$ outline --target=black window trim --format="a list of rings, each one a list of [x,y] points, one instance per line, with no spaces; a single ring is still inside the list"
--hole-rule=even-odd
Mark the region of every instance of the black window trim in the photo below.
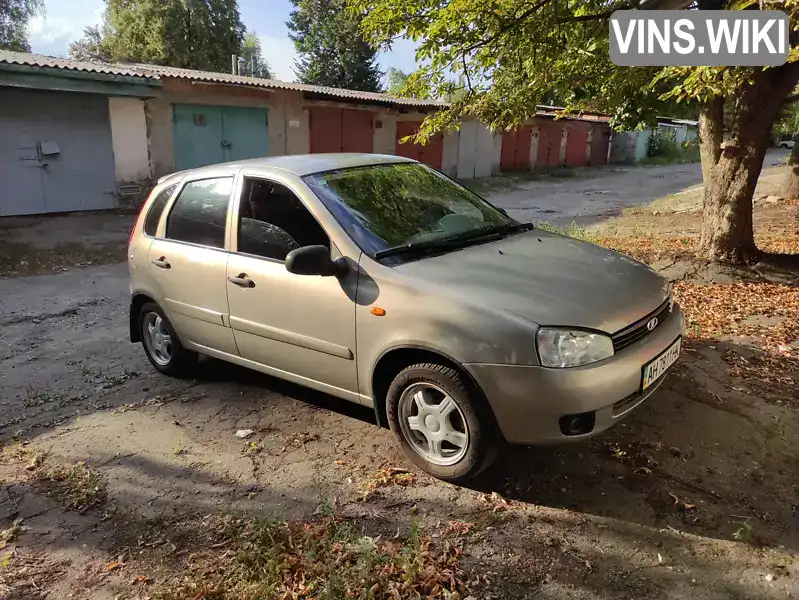
[[[293,187],[283,182],[271,177],[264,175],[255,175],[240,173],[241,183],[239,186],[240,190],[237,200],[237,212],[234,216],[235,221],[234,225],[236,233],[236,249],[230,248],[229,252],[232,254],[274,263],[281,265],[285,265],[285,260],[242,252],[238,250],[243,195],[245,190],[245,179],[257,179],[280,185],[289,190],[297,199],[318,225],[320,229],[327,237],[330,247],[331,253],[334,246],[333,240],[330,234],[322,225],[314,213],[308,207],[306,203]]]
[[[162,220],[167,212],[167,208],[171,208],[171,202],[174,197],[176,192],[181,186],[179,182],[166,185],[154,198],[147,208],[146,213],[142,222],[142,236],[149,239],[159,239],[157,233]],[[156,201],[163,193],[170,189],[171,187],[172,190],[164,205],[156,225],[156,232],[153,236],[146,233],[146,223]]]
[[[162,217],[164,226],[164,236],[155,238],[161,240],[193,247],[206,249],[229,253],[230,251],[227,247],[228,230],[227,230],[230,213],[234,198],[233,194],[236,188],[236,173],[228,175],[212,175],[189,178],[185,179],[178,184],[179,188],[172,196],[165,207],[165,213]],[[222,248],[167,237],[167,226],[169,217],[174,209],[180,195],[187,185],[196,182],[209,180],[212,179],[232,179],[230,196],[228,200],[228,204],[225,223],[225,234]]]

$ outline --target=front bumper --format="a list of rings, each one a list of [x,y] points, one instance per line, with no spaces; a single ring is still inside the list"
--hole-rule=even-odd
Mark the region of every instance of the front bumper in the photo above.
[[[651,395],[665,378],[665,374],[645,392],[640,393],[643,366],[667,349],[684,331],[684,317],[679,305],[675,303],[672,313],[662,325],[644,338],[607,359],[586,366],[562,369],[542,367],[488,364],[469,364],[465,365],[482,389],[492,409],[505,440],[509,443],[526,445],[559,443],[583,439],[602,432],[617,423]],[[562,416],[593,413],[594,425],[588,433],[576,435],[563,435],[559,422]]]

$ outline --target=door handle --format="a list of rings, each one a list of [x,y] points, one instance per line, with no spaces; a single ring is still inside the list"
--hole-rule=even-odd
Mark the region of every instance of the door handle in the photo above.
[[[160,268],[165,269],[169,269],[171,268],[171,264],[167,261],[165,257],[161,256],[159,259],[155,259],[151,261],[154,265]]]
[[[242,273],[237,277],[229,277],[228,280],[232,283],[238,286],[245,288],[255,288],[255,282],[247,277],[246,273]]]

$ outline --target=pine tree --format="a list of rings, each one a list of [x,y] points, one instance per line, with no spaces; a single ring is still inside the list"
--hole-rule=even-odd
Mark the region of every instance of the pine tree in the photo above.
[[[139,62],[178,67],[223,72],[229,72],[231,55],[239,53],[244,35],[244,28],[240,19],[237,0],[178,0],[167,2],[160,0],[108,0],[103,25],[98,28],[86,28],[83,38],[70,46],[70,54],[76,58],[91,58],[122,62]]]
[[[336,0],[292,0],[294,7],[287,25],[300,57],[296,62],[295,71],[300,82],[333,87],[376,92],[381,91],[381,72],[376,63],[377,51],[365,42],[359,31],[357,18],[345,11],[345,7]]]

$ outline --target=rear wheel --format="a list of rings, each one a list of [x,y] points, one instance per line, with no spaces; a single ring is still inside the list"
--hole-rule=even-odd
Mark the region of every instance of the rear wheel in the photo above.
[[[153,302],[148,302],[142,306],[139,316],[139,331],[145,353],[153,366],[162,373],[173,376],[181,376],[187,374],[196,363],[197,355],[183,347],[172,325],[159,305]]]
[[[406,455],[418,466],[435,477],[454,482],[466,480],[475,476],[495,460],[500,442],[492,418],[483,414],[481,400],[457,371],[449,367],[432,363],[412,365],[400,372],[391,384],[387,396],[387,412],[390,426]]]

